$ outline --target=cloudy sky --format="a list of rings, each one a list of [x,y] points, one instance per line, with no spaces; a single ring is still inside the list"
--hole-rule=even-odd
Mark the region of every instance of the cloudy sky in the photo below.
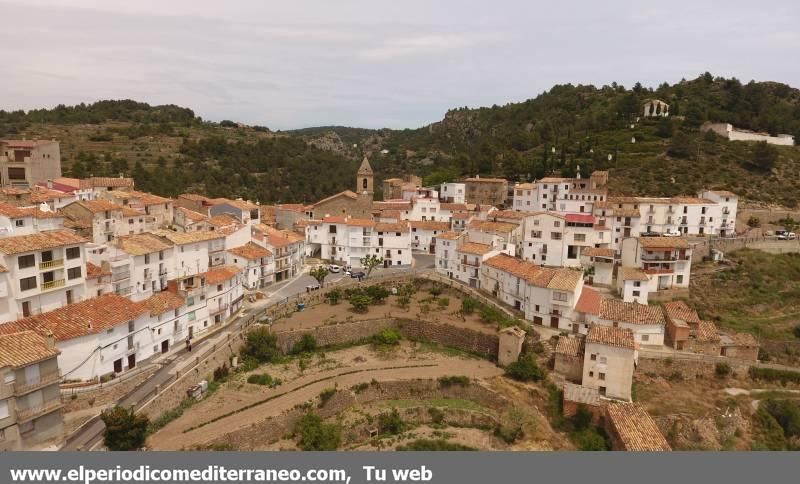
[[[800,3],[795,0],[761,2],[730,0],[716,5],[698,0],[585,2],[516,0],[296,0],[277,2],[269,0],[0,0],[0,51],[4,67],[0,82],[0,109],[26,109],[107,99],[130,98],[155,104],[172,103],[192,108],[200,116],[213,120],[229,119],[281,129],[333,124],[366,127],[415,128],[440,119],[449,107],[501,104],[528,99],[558,83],[631,84],[637,81],[650,86],[694,77],[707,70],[716,75],[735,76],[743,80],[776,80],[800,88]]]

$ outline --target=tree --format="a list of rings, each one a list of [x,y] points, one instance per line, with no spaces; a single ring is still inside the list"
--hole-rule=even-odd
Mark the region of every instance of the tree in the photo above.
[[[353,307],[356,312],[363,313],[367,311],[369,306],[372,302],[372,299],[366,294],[357,293],[350,296],[349,301]]]
[[[325,279],[330,272],[328,268],[324,266],[320,265],[315,267],[310,270],[309,275],[315,279],[319,284],[323,288]]]
[[[118,406],[102,411],[100,418],[105,423],[104,443],[107,448],[112,451],[132,451],[141,449],[145,444],[149,419],[144,415],[136,415],[132,408],[128,409]]]
[[[275,335],[270,332],[268,328],[261,327],[251,330],[247,334],[244,346],[241,351],[243,356],[253,358],[259,362],[264,363],[269,362],[279,355],[277,347],[277,341]]]
[[[675,158],[689,158],[692,151],[692,142],[689,136],[681,131],[678,131],[673,137],[672,141],[667,151],[668,155]]]
[[[532,355],[527,355],[522,357],[517,361],[509,365],[506,369],[506,374],[512,378],[519,381],[539,381],[543,379],[545,375],[543,370],[537,364]]]
[[[752,155],[752,165],[758,169],[764,171],[770,171],[774,166],[778,158],[778,151],[772,146],[765,142],[756,142],[753,148]]]
[[[373,303],[379,304],[384,302],[384,301],[390,294],[389,290],[383,286],[378,284],[374,284],[366,288],[365,294],[370,297]]]
[[[379,433],[386,434],[396,435],[401,433],[405,430],[406,426],[399,413],[396,407],[389,412],[380,414],[378,418]]]
[[[673,127],[671,119],[667,117],[663,117],[659,119],[656,129],[656,135],[662,138],[670,138],[673,134]]]
[[[359,260],[362,266],[366,271],[366,277],[368,278],[371,273],[373,269],[383,264],[383,258],[379,256],[373,254],[369,254]]]
[[[306,451],[331,451],[335,450],[339,447],[341,440],[341,427],[336,424],[324,424],[321,417],[313,413],[309,413],[302,417],[295,425],[295,434],[300,436],[299,447]]]

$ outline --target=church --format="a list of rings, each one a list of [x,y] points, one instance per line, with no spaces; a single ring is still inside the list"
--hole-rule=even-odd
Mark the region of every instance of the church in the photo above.
[[[355,191],[347,190],[321,200],[312,206],[311,213],[311,219],[322,219],[326,217],[348,215],[355,218],[372,218],[372,205],[374,197],[374,174],[366,155],[357,171]]]

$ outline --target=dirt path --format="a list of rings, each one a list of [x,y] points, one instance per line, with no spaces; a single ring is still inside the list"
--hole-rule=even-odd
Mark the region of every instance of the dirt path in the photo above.
[[[451,375],[467,375],[474,378],[487,378],[501,375],[503,370],[488,361],[456,358],[442,357],[423,361],[398,361],[325,371],[305,376],[279,387],[258,393],[257,397],[235,399],[235,404],[212,405],[211,399],[199,404],[190,411],[155,434],[150,438],[148,444],[153,450],[177,450],[203,444],[232,431],[280,414],[287,410],[317,397],[323,390],[334,387],[345,388],[374,379],[379,381],[396,380],[431,379]],[[272,398],[264,403],[228,416],[231,412],[268,398]],[[214,399],[226,401],[225,394],[229,388],[223,388],[214,395]],[[214,418],[220,419],[209,423]]]

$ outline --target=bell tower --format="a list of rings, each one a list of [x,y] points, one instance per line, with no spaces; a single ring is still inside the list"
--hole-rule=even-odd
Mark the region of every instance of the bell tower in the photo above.
[[[374,176],[373,171],[366,156],[365,155],[357,173],[356,192],[359,196],[365,196],[371,199],[374,197],[374,190],[373,186]]]

